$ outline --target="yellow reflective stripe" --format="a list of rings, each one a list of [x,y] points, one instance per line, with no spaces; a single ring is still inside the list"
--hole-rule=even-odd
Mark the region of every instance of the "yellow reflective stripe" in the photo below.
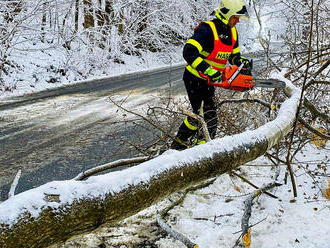
[[[202,51],[199,53],[205,57],[207,57],[211,54],[205,51]]]
[[[184,120],[185,125],[189,128],[189,129],[194,131],[198,129],[198,127],[190,124],[188,121],[188,120],[187,116]]]
[[[219,14],[220,13],[216,13],[215,16],[219,19],[225,24],[227,25],[228,24],[228,20],[222,18]]]
[[[202,78],[199,74],[197,70],[195,70],[192,66],[188,65],[187,67],[186,65],[187,70],[194,75],[199,78]]]
[[[211,28],[213,32],[215,40],[219,40],[219,38],[215,25],[212,21],[208,21],[205,23],[209,24],[209,25]]]
[[[233,27],[232,30],[233,39],[236,41],[237,39],[237,32],[235,27]]]
[[[194,142],[196,145],[206,144],[207,143],[206,140],[201,140],[195,139]]]
[[[185,43],[190,44],[194,46],[198,49],[198,50],[200,54],[203,49],[201,45],[197,41],[193,39],[190,39]]]
[[[193,68],[196,68],[199,64],[203,62],[203,59],[200,57],[199,57],[195,60],[194,61],[191,65]]]
[[[240,52],[240,51],[239,47],[236,48],[232,50],[234,51],[231,53],[236,54]]]
[[[222,69],[225,68],[225,64],[222,64],[214,62],[209,60],[205,60],[206,62],[210,64],[210,65],[215,67],[218,68]]]
[[[193,39],[190,39],[185,43],[190,44],[194,46],[198,49],[199,53],[205,57],[207,57],[211,54],[205,51],[203,51],[203,49],[199,42],[197,42],[197,41]]]

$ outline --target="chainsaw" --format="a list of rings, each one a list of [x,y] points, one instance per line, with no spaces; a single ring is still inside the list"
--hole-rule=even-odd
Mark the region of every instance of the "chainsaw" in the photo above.
[[[199,74],[207,80],[209,85],[212,86],[219,87],[231,90],[240,91],[245,91],[250,90],[256,87],[271,88],[277,88],[281,89],[285,88],[286,84],[282,81],[277,79],[257,79],[253,78],[252,73],[252,60],[250,63],[251,65],[249,69],[246,68],[247,61],[244,61],[239,67],[235,65],[229,66],[225,68],[222,74],[222,82],[211,82],[210,78],[203,74]]]

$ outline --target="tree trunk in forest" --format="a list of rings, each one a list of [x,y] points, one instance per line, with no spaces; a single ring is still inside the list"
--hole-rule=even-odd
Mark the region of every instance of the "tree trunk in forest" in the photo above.
[[[275,144],[289,132],[294,121],[299,99],[300,91],[290,87],[288,91],[295,92],[293,96],[282,104],[284,110],[280,111],[281,115],[275,120],[255,130],[232,136],[214,140],[199,146],[179,152],[166,153],[154,159],[132,168],[127,169],[121,172],[111,173],[85,181],[68,181],[51,183],[15,196],[0,205],[0,247],[4,248],[27,247],[35,248],[40,247],[46,247],[52,244],[63,241],[75,235],[90,231],[104,223],[113,224],[138,212],[163,199],[170,194],[206,179],[229,171],[264,154],[269,148]],[[34,209],[28,211],[26,205],[19,200],[34,198],[28,202]],[[100,196],[95,197],[95,189],[98,196],[101,189],[106,189]],[[84,193],[78,197],[77,193],[83,188]],[[73,199],[60,202],[68,198],[68,192]],[[96,180],[101,177],[101,188],[97,187],[100,182]],[[38,210],[38,215],[33,214],[33,210]],[[18,216],[10,221],[13,215]],[[10,211],[13,207],[17,210]],[[40,202],[40,196],[44,201]]]
[[[99,0],[99,6],[100,6],[97,11],[97,18],[98,26],[101,27],[105,27],[106,30],[110,30],[111,19],[112,21],[114,17],[113,1],[111,0],[106,0],[105,2],[104,11],[101,7],[101,0]]]
[[[45,2],[41,5],[43,6],[42,8],[43,14],[42,12],[41,28],[41,41],[44,42],[45,42],[45,30],[47,19],[47,14],[46,16],[47,8],[47,3]]]
[[[94,23],[93,8],[92,1],[90,0],[83,0],[84,12],[84,21],[83,26],[86,30],[87,29],[91,27],[94,27]]]
[[[75,32],[78,32],[79,28],[79,6],[80,2],[79,0],[75,0],[75,16],[74,20],[75,26]]]
[[[22,10],[23,3],[20,1],[7,1],[7,8],[5,8],[4,15],[4,20],[8,23],[10,23],[14,21],[15,16],[17,16]]]

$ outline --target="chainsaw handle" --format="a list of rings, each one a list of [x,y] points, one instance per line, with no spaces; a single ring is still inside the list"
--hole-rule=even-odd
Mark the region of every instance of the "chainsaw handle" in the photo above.
[[[216,83],[211,82],[210,77],[209,77],[202,73],[200,73],[200,76],[207,80],[208,85],[218,87],[222,87],[222,82]]]

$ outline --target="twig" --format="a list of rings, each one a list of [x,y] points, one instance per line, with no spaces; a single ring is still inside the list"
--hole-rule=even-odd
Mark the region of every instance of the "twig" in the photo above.
[[[273,182],[256,191],[248,198],[244,201],[245,206],[245,210],[243,215],[241,224],[242,232],[242,236],[244,236],[247,232],[248,234],[249,224],[249,218],[250,220],[252,210],[253,202],[254,199],[259,196],[266,191],[275,187],[277,187],[283,185],[276,182]]]
[[[327,114],[323,113],[316,108],[310,101],[305,98],[303,103],[306,108],[310,111],[312,115],[312,119],[316,119],[316,117],[318,117],[324,120],[324,121],[329,123],[330,122],[330,118]]]
[[[232,174],[236,176],[237,177],[238,177],[243,181],[247,183],[256,189],[259,189],[259,187],[254,184],[247,179],[240,175],[232,171],[233,172],[229,172]],[[277,199],[278,197],[270,193],[266,192],[263,192],[267,195],[273,198]]]
[[[260,99],[229,99],[221,101],[218,105],[219,107],[224,104],[227,103],[250,103],[252,102],[259,103],[264,106],[271,109],[272,108],[272,104],[266,102]]]
[[[237,247],[240,243],[240,240],[243,235],[242,236],[242,232],[236,241],[233,247],[231,248],[233,248]],[[256,223],[249,226],[249,228],[251,228],[259,224],[267,219],[268,218],[265,218],[261,220]],[[232,234],[237,234],[243,231],[241,230],[239,231],[238,231]],[[241,245],[240,247],[242,247]]]
[[[330,65],[330,59],[328,59],[319,69],[319,70],[314,73],[312,77],[314,78],[316,77]]]
[[[309,43],[309,51],[308,55],[306,68],[304,77],[302,87],[300,98],[295,120],[293,126],[293,128],[289,144],[288,151],[286,159],[286,162],[290,176],[293,189],[294,198],[295,197],[297,197],[297,189],[294,177],[294,175],[290,162],[290,156],[294,137],[297,126],[298,119],[301,108],[303,103],[304,95],[304,90],[306,83],[310,66],[311,59],[312,41],[313,36],[314,10],[314,0],[312,0],[311,7],[311,22],[310,26]]]
[[[263,28],[261,19],[260,14],[261,13],[257,11],[256,6],[257,6],[255,2],[256,1],[253,1],[253,5],[254,11],[256,15],[259,26],[258,39],[260,44],[263,48],[265,51],[267,55],[267,65],[269,61],[275,69],[276,68],[278,71],[282,71],[281,70],[277,65],[275,62],[273,62],[269,55],[269,43],[265,42],[267,41],[262,37],[261,33]],[[267,43],[267,46],[266,45],[265,43]]]
[[[309,131],[322,138],[325,139],[329,140],[330,138],[330,136],[326,134],[324,134],[315,129],[311,126],[305,121],[300,117],[298,117],[299,122],[304,125],[305,128],[309,130]]]
[[[182,234],[174,230],[168,225],[158,216],[157,218],[157,222],[161,229],[171,236],[176,240],[180,241],[181,242],[189,248],[198,248],[198,245],[193,242],[186,237]]]
[[[160,212],[158,217],[157,218],[157,222],[158,224],[161,228],[175,239],[180,241],[185,244],[188,248],[199,248],[197,247],[199,246],[192,242],[186,237],[182,234],[175,231],[168,225],[166,223],[164,220],[169,211],[175,207],[183,202],[186,196],[189,192],[197,190],[208,186],[212,184],[216,180],[215,178],[203,183],[186,189],[182,196],[176,201],[171,204],[171,205]]]
[[[146,156],[144,157],[139,157],[127,159],[122,159],[93,168],[79,174],[72,180],[75,180],[80,181],[97,173],[114,168],[125,165],[127,165],[135,163],[141,163],[149,160],[153,158],[151,157]]]
[[[305,85],[305,90],[311,86],[317,84],[319,84],[330,85],[330,81],[321,81],[311,80],[310,82]]]
[[[289,71],[283,75],[285,76],[283,77],[287,78],[293,73],[297,71],[301,68],[307,64],[307,61],[304,62],[297,66],[295,66],[295,68],[290,71]],[[330,55],[330,53],[326,53],[324,54],[315,56],[312,58],[310,59],[313,60],[321,58],[319,57]]]
[[[181,144],[186,146],[188,146],[181,141],[181,140],[170,134],[165,130],[156,124],[152,121],[141,114],[131,111],[118,104],[115,102],[109,97],[109,101],[111,102],[116,106],[128,113],[132,114],[141,118],[151,125],[152,126],[161,131],[163,134]]]
[[[265,218],[253,224],[249,225],[249,228],[251,228],[259,224],[267,219],[268,218]],[[231,234],[237,234],[242,232],[242,230],[238,230],[240,231],[237,231]],[[241,234],[240,238],[242,236]]]
[[[185,190],[185,191],[181,197],[176,201],[172,203],[169,207],[165,208],[162,212],[161,210],[160,217],[162,218],[166,217],[166,216],[170,210],[174,208],[176,206],[182,203],[183,203],[184,200],[187,194],[192,191],[196,191],[198,189],[204,188],[212,184],[216,180],[215,178],[203,183],[196,186],[191,187]]]
[[[201,124],[204,137],[207,142],[209,142],[211,140],[209,132],[206,124],[204,119],[200,116],[185,109],[181,107],[178,107],[179,110],[183,112],[182,113],[191,117],[195,119]]]
[[[18,184],[19,180],[21,176],[21,170],[19,170],[16,175],[10,188],[8,195],[8,199],[14,196],[15,195],[15,191]]]

